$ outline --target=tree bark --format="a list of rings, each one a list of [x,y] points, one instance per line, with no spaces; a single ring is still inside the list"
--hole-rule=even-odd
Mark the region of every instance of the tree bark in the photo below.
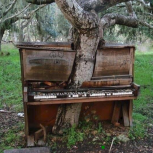
[[[2,40],[5,30],[1,28],[0,31],[0,53],[1,51],[1,46]]]
[[[77,49],[77,51],[74,64],[73,66],[73,70],[70,77],[68,87],[70,88],[74,88],[77,90],[81,86],[84,81],[89,81],[91,78],[93,73],[95,56],[99,40],[99,37],[98,28],[90,31],[89,31],[85,34],[80,34],[76,45]],[[62,134],[64,129],[65,129],[72,126],[72,125],[76,125],[77,127],[82,104],[83,103],[80,103],[76,104],[65,104],[61,105],[58,109],[55,125],[52,130],[54,134]]]
[[[71,23],[75,29],[73,32],[73,38],[75,43],[74,45],[77,52],[76,54],[72,72],[69,79],[68,84],[68,88],[72,88],[77,90],[82,84],[85,81],[89,81],[91,78],[93,73],[95,56],[97,48],[99,41],[99,29],[98,22],[99,22],[98,18],[94,13],[90,13],[85,11],[78,5],[76,1],[66,0],[56,0],[56,2],[59,7],[64,14],[65,16]],[[75,124],[77,127],[82,104],[80,103],[78,104],[67,104],[61,105],[58,109],[57,115],[55,124],[52,130],[54,134],[62,134],[64,129],[65,129]]]

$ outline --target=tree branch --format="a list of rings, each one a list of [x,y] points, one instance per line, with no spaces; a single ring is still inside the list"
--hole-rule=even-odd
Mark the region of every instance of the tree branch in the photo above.
[[[83,29],[81,30],[85,29],[87,30],[92,29],[96,27],[98,27],[98,18],[94,16],[96,15],[93,13],[84,11],[76,1],[77,0],[55,0],[56,3],[60,9],[63,13],[64,15],[74,27],[78,29]]]
[[[86,11],[88,11],[95,10],[97,13],[103,10],[105,10],[110,7],[123,2],[127,2],[131,0],[76,0],[76,1],[80,6],[81,7]],[[40,5],[41,4],[49,4],[54,2],[56,0],[25,0],[29,3]]]
[[[149,6],[151,5],[146,4],[144,0],[137,0],[137,2],[138,2],[144,6],[145,8],[150,9],[151,9],[152,11],[153,7]]]
[[[27,13],[29,14],[25,16],[15,17],[19,20],[20,19],[27,19],[27,20],[31,18],[33,14],[39,10],[40,9],[46,6],[48,4],[43,4],[45,5],[42,5],[37,8],[31,12]]]
[[[37,8],[31,12],[28,13],[27,17],[31,17],[32,15],[40,9],[46,6],[48,4],[43,4],[45,5],[42,5]]]
[[[134,11],[133,10],[131,2],[126,2],[126,4],[125,2],[126,6],[129,16],[119,15],[121,14],[117,14],[111,13],[113,14],[108,14],[104,15],[102,19],[101,20],[102,27],[105,28],[116,24],[123,25],[135,28],[139,27],[138,26],[138,22],[137,17]]]
[[[26,9],[27,11],[28,6],[29,8],[31,4],[28,4],[24,9],[14,15],[7,18],[1,21],[0,22],[1,23],[6,22],[6,21],[14,18],[18,16],[24,12]]]
[[[50,4],[56,1],[54,0],[26,0],[26,2],[39,5],[44,4]]]
[[[120,3],[125,2],[131,1],[129,0],[88,0],[90,1],[86,0],[77,0],[80,5],[84,8],[84,10],[88,11],[93,10],[95,10],[97,13],[105,10],[108,9],[108,8]]]
[[[137,19],[137,17],[132,7],[132,3],[130,2],[126,2],[126,4],[125,2],[126,6],[129,16],[133,17],[133,18]]]
[[[10,4],[10,5],[6,11],[4,12],[2,16],[5,16],[14,6],[17,0],[15,0],[11,3],[13,4]]]
[[[138,23],[139,21],[139,25],[140,24],[147,27],[151,29],[153,29],[153,26],[148,23],[144,21],[139,20]]]
[[[108,27],[116,24],[123,25],[131,27],[136,28],[138,27],[138,23],[137,19],[130,16],[126,16],[118,14],[106,14],[101,20],[102,27],[106,28]]]

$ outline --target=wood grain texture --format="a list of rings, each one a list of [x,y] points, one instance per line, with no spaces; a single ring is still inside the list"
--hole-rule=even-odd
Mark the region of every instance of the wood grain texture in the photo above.
[[[28,135],[27,138],[27,146],[29,147],[33,147],[35,145],[34,142],[34,136],[32,135]]]
[[[116,124],[114,123],[118,123],[121,110],[122,103],[119,101],[115,101],[115,103],[112,117],[111,122],[111,123]]]
[[[29,135],[29,127],[28,114],[28,109],[27,102],[25,102],[23,103],[24,111],[24,118],[25,124],[25,128],[24,131],[25,129],[25,134],[26,136]]]
[[[28,46],[23,45],[22,47],[23,47],[20,53],[22,57],[21,59],[21,63],[23,66],[23,70],[22,75],[23,73],[24,80],[29,80],[50,81],[67,81],[71,73],[72,68],[75,56],[76,51],[69,51],[64,50],[64,47],[61,47],[61,50],[57,48],[54,46],[56,48],[56,52],[53,48],[48,48],[51,50],[45,50],[46,46],[42,46],[42,50],[40,50],[34,45],[31,44],[30,47],[32,46],[34,48],[24,49]],[[130,84],[133,78],[126,77],[115,78],[118,76],[130,76],[133,71],[133,64],[130,64],[134,62],[133,56],[134,48],[130,49],[129,47],[125,46],[120,46],[118,49],[117,46],[105,46],[104,48],[100,49],[98,49],[95,67],[93,75],[93,78],[98,77],[114,76],[114,78],[110,79],[103,78],[103,84],[108,85],[115,84],[113,85],[122,84]]]
[[[102,76],[119,75],[130,75],[129,72],[130,69],[134,69],[131,67],[130,66],[131,62],[133,59],[133,57],[131,56],[129,48],[128,47],[126,48],[113,48],[99,49],[97,53],[96,60],[95,70],[93,76],[93,77]]]
[[[28,110],[29,114],[29,127],[30,131],[35,132],[33,131],[37,132],[40,128],[40,124],[42,124],[45,126],[51,127],[52,126],[55,124],[56,115],[57,111],[59,105],[30,105]],[[85,103],[82,104],[82,107],[80,115],[80,120],[83,120],[86,115],[89,115],[94,113],[99,119],[100,120],[111,120],[112,116],[113,109],[114,103],[114,101],[107,101],[103,102],[97,102],[93,103],[89,102]],[[41,132],[40,130],[41,134],[40,136],[43,136],[42,130]],[[38,137],[39,139],[39,136]]]
[[[129,122],[130,126],[134,126],[133,125],[132,113],[133,111],[133,100],[130,100],[129,103]]]
[[[81,98],[73,99],[69,98],[57,99],[45,101],[42,100],[41,102],[28,102],[27,105],[44,105],[57,104],[61,104],[76,103],[91,102],[98,102],[113,101],[132,100],[137,98],[138,97],[128,96],[114,96],[110,97],[102,97],[104,98],[100,97],[95,98],[91,97]]]
[[[129,118],[129,113],[128,104],[129,106],[128,102],[122,102],[122,106],[123,116],[124,126],[129,126],[130,125]]]
[[[75,52],[59,51],[39,51],[39,52],[36,50],[25,50],[27,51],[23,51],[23,60],[24,78],[26,80],[33,80],[50,81],[64,81],[68,80],[68,78],[71,72],[73,63],[74,62]]]
[[[28,102],[28,94],[27,96],[28,93],[27,92],[28,88],[26,87],[24,87],[24,102]]]

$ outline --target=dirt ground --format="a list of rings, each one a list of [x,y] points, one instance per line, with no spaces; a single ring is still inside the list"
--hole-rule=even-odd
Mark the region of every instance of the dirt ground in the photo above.
[[[153,153],[153,126],[147,130],[147,132],[148,136],[143,139],[135,140],[131,140],[125,143],[118,143],[113,144],[111,151],[111,153]],[[110,145],[106,145],[105,148],[102,149],[98,144],[93,145],[88,143],[90,140],[85,140],[81,143],[79,143],[75,146],[68,150],[65,148],[61,148],[59,151],[58,148],[55,152],[63,153],[67,152],[74,153],[108,153],[110,148]],[[6,133],[14,126],[21,122],[23,123],[24,122],[23,118],[17,116],[17,113],[4,113],[0,112],[0,144],[4,137],[5,133]],[[116,127],[114,128],[110,123],[110,127],[106,129],[106,127],[104,127],[106,130],[106,132],[110,133],[113,131],[114,131],[113,135],[118,135],[119,133],[123,133],[127,132],[128,128],[120,127],[121,128]],[[25,144],[25,142],[21,142],[24,144]],[[111,142],[113,141],[111,140],[110,140]],[[22,146],[24,146],[23,144]]]

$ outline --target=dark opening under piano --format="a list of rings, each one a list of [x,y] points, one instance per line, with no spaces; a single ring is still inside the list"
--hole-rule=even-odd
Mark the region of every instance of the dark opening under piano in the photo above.
[[[36,131],[40,128],[40,124],[44,126],[50,127],[54,125],[57,111],[59,105],[67,103],[83,103],[81,112],[80,119],[84,117],[84,114],[87,114],[93,111],[95,111],[100,120],[110,120],[112,124],[118,123],[120,118],[123,118],[123,122],[124,126],[132,126],[132,119],[133,99],[136,99],[138,95],[140,86],[134,83],[134,63],[135,47],[128,45],[106,45],[101,48],[98,48],[95,62],[95,66],[91,80],[82,84],[81,88],[77,89],[67,89],[66,86],[67,81],[71,73],[72,68],[76,52],[73,48],[73,45],[70,43],[62,43],[58,42],[52,43],[30,43],[19,43],[15,45],[19,48],[21,63],[22,80],[23,90],[23,99],[25,118],[25,134],[29,142],[31,137],[36,140]]]

